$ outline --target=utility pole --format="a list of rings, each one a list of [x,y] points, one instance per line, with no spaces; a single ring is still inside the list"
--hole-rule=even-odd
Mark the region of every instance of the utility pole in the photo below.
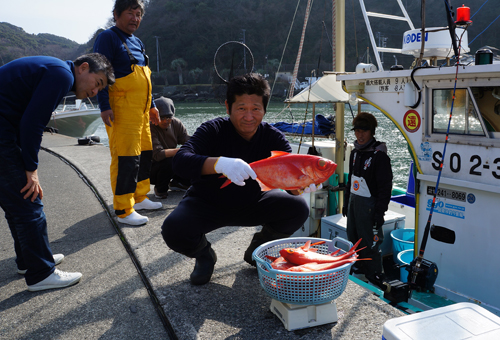
[[[159,73],[159,44],[158,39],[161,37],[157,36],[154,36],[156,40],[156,49],[157,65],[157,73]]]
[[[246,49],[247,48],[243,47],[244,57],[244,67],[246,73]],[[243,39],[242,43],[246,45],[245,38],[245,31],[247,30],[243,29],[242,28],[243,35]]]

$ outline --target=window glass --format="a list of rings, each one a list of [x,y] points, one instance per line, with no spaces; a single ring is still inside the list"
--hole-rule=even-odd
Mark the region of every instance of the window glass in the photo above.
[[[485,135],[480,121],[478,117],[478,113],[474,106],[474,102],[469,95],[468,89],[456,89],[455,94],[455,99],[453,102],[453,89],[441,89],[437,90],[433,90],[433,127],[432,131],[435,133],[446,133],[448,126],[452,102],[453,106],[452,119],[450,125],[450,134],[456,134]]]

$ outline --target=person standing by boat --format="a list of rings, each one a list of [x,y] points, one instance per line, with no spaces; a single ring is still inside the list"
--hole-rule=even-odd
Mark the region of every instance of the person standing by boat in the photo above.
[[[355,243],[361,238],[360,248],[367,247],[359,252],[360,258],[371,258],[371,261],[360,261],[353,266],[354,273],[360,275],[364,274],[367,279],[377,284],[381,283],[383,271],[380,246],[384,239],[382,227],[384,223],[384,215],[387,210],[391,195],[393,174],[385,143],[377,141],[374,137],[377,120],[371,113],[361,112],[353,120],[353,128],[356,138],[354,149],[351,153],[349,163],[350,167],[347,181],[343,211],[343,215],[347,217],[347,234],[349,241]]]
[[[175,172],[191,180],[191,186],[180,203],[165,220],[162,227],[162,235],[167,245],[173,250],[196,260],[195,267],[189,278],[192,284],[199,285],[209,282],[218,258],[204,234],[225,226],[250,226],[263,225],[262,230],[255,234],[243,257],[245,261],[255,266],[252,254],[257,247],[266,242],[290,236],[304,224],[310,212],[306,202],[296,190],[290,193],[279,190],[261,191],[254,172],[248,163],[271,157],[271,151],[280,151],[291,152],[291,147],[282,132],[263,121],[270,95],[269,83],[259,74],[249,74],[231,79],[228,85],[225,105],[228,116],[217,118],[202,124],[185,144],[179,150],[173,160],[173,168]],[[226,179],[235,183],[220,189]]]
[[[113,206],[119,222],[131,225],[142,225],[148,223],[148,217],[139,214],[135,210],[152,210],[162,208],[162,203],[148,200],[147,194],[150,190],[150,176],[152,153],[151,133],[149,124],[150,118],[154,125],[159,123],[159,116],[151,96],[152,86],[150,77],[151,73],[148,64],[148,57],[145,52],[144,44],[133,34],[138,28],[146,9],[142,0],[116,0],[113,11],[115,25],[99,34],[94,45],[94,51],[101,53],[107,57],[114,67],[116,78],[116,83],[98,95],[101,114],[108,135],[111,158],[110,174],[112,190],[114,195]]]
[[[57,106],[65,95],[72,90],[78,99],[92,97],[109,84],[113,84],[114,80],[113,70],[110,63],[104,56],[94,53],[81,56],[73,62],[69,61],[65,62],[53,57],[41,56],[20,58],[0,67],[0,205],[4,212],[14,241],[18,274],[24,274],[29,291],[37,291],[70,286],[80,281],[82,274],[77,272],[69,273],[54,269],[65,257],[61,254],[52,255],[47,234],[47,224],[42,202],[43,192],[38,176],[38,155],[44,130]]]
[[[168,189],[176,191],[185,191],[190,185],[190,180],[184,179],[174,173],[172,167],[172,162],[173,158],[180,148],[176,147],[185,143],[189,140],[189,136],[185,127],[181,121],[175,117],[175,107],[173,101],[169,98],[162,97],[155,100],[155,104],[159,112],[161,122],[157,125],[150,125],[152,137],[153,151],[153,157],[151,173],[151,183],[155,185],[154,190],[156,198],[165,199],[168,195]]]

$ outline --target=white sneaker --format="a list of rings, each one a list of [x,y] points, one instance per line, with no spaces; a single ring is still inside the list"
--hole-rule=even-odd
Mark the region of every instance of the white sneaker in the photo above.
[[[136,210],[154,210],[159,209],[163,207],[161,202],[154,202],[146,198],[146,199],[139,203],[135,203],[134,208]]]
[[[55,268],[55,271],[45,279],[33,285],[29,285],[28,288],[29,291],[38,291],[57,288],[62,288],[70,286],[79,282],[83,274],[76,272],[70,273],[61,271]]]
[[[141,225],[146,224],[149,220],[147,216],[143,216],[134,211],[129,215],[123,218],[117,217],[118,221],[121,223],[132,225]]]
[[[56,266],[57,265],[60,264],[63,260],[64,259],[64,255],[62,254],[53,254],[53,258]],[[27,272],[27,269],[21,270],[22,269],[18,269],[17,272],[18,274],[23,275]]]

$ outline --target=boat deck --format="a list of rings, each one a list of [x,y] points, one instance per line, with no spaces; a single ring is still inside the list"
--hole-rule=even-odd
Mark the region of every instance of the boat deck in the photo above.
[[[256,228],[229,227],[220,229],[207,235],[219,257],[211,282],[203,286],[192,286],[188,281],[195,261],[172,251],[164,244],[160,231],[165,216],[173,210],[182,197],[181,192],[170,192],[162,210],[145,213],[151,221],[145,226],[133,227],[120,224],[114,220],[109,174],[110,157],[108,148],[100,145],[78,146],[77,139],[45,132],[40,153],[40,177],[43,188],[49,235],[53,252],[66,254],[65,262],[58,266],[61,270],[83,272],[81,283],[69,288],[35,293],[28,292],[21,276],[16,273],[15,256],[6,221],[0,218],[0,260],[2,264],[0,274],[0,339],[186,339],[381,339],[384,322],[406,314],[387,304],[370,291],[350,280],[344,292],[336,301],[338,322],[288,332],[282,322],[269,310],[271,299],[260,286],[256,269],[243,261],[243,254]],[[156,201],[151,191],[149,197]]]

